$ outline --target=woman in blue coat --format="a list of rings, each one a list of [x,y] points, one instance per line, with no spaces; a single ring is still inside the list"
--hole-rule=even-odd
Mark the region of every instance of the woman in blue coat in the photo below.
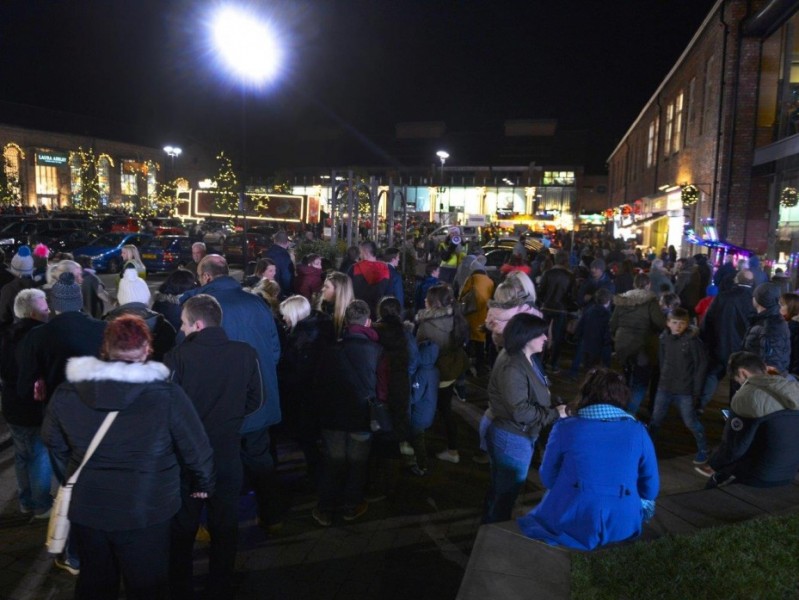
[[[597,369],[590,372],[581,390],[581,397],[569,412],[575,416],[558,421],[552,429],[540,469],[540,477],[548,491],[538,506],[517,522],[525,535],[551,544],[584,550],[637,537],[641,533],[643,521],[654,513],[654,504],[659,488],[659,475],[653,444],[643,425],[625,411],[630,393],[621,375],[606,369]]]

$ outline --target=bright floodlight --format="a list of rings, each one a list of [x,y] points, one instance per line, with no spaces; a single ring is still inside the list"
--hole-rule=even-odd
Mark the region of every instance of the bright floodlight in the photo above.
[[[280,54],[275,35],[269,25],[258,19],[256,15],[239,8],[227,7],[219,10],[212,20],[213,43],[229,68],[243,81],[256,85],[261,85],[273,78],[278,69]]]
[[[443,150],[436,151],[436,155],[440,158],[442,162],[449,158],[449,153]]]
[[[169,156],[173,158],[180,156],[182,154],[182,150],[180,147],[166,146],[163,149],[165,153]]]

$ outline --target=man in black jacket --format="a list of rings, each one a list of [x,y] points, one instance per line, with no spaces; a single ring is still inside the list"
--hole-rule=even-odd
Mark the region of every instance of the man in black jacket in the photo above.
[[[573,273],[568,269],[568,253],[561,251],[555,255],[554,267],[545,272],[541,279],[539,287],[539,295],[540,305],[545,318],[551,323],[551,337],[548,358],[554,373],[559,372],[558,361],[562,344],[565,337],[568,312],[572,304],[576,310],[576,304],[573,299],[575,280]]]
[[[192,550],[203,505],[207,502],[209,530],[211,534],[210,569],[207,587],[209,598],[232,598],[231,582],[235,563],[238,523],[238,501],[243,474],[239,452],[241,440],[240,430],[245,415],[258,409],[262,403],[262,385],[257,353],[248,343],[229,340],[222,326],[222,308],[216,299],[205,293],[189,298],[183,305],[181,320],[185,341],[167,355],[165,362],[170,367],[172,380],[182,386],[196,408],[213,449],[217,472],[216,490],[206,501],[190,496],[191,483],[184,479],[181,486],[182,508],[173,519],[170,564],[172,598],[192,598]]]

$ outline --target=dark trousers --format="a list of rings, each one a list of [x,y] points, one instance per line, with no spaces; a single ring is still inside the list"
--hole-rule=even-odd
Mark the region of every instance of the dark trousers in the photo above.
[[[453,384],[445,387],[439,387],[437,399],[437,408],[445,426],[447,439],[447,449],[454,450],[458,449],[457,432],[457,423],[452,408],[452,402]]]
[[[258,509],[258,517],[263,524],[270,525],[279,521],[281,513],[278,484],[273,457],[270,451],[270,436],[268,428],[259,430],[242,435],[241,448],[241,459],[246,480],[255,492]]]
[[[71,525],[70,536],[74,541],[81,559],[80,572],[75,590],[75,599],[98,600],[117,600],[120,589],[120,578],[124,581],[126,598],[148,600],[167,598],[170,533],[170,519],[163,522],[141,529],[121,531],[103,531],[75,523]]]
[[[243,476],[241,460],[237,455],[227,459],[215,456],[217,478],[214,494],[206,499],[191,498],[189,483],[183,482],[181,490],[182,507],[172,520],[170,559],[170,590],[172,599],[192,598],[193,557],[192,552],[203,506],[207,507],[207,524],[211,539],[210,546],[209,574],[206,592],[209,598],[232,598],[232,579],[234,571],[238,531],[238,505]]]
[[[322,455],[323,459],[319,482],[319,509],[328,512],[341,508],[353,509],[362,503],[368,475],[368,462],[372,438],[371,432],[353,432],[322,429]]]

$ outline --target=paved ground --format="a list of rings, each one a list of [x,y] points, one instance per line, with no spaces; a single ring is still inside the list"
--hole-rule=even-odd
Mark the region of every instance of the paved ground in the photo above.
[[[355,523],[336,522],[332,528],[320,529],[309,515],[316,499],[305,483],[301,455],[289,442],[280,444],[282,486],[289,505],[282,530],[271,538],[255,525],[252,497],[242,496],[240,550],[238,559],[237,596],[243,598],[331,599],[336,598],[455,598],[479,524],[481,502],[488,483],[488,468],[470,460],[477,450],[476,423],[485,406],[485,379],[469,382],[467,403],[454,402],[463,422],[460,434],[461,462],[456,465],[436,460],[433,455],[445,447],[443,431],[437,422],[429,435],[430,473],[421,479],[402,469],[397,476],[395,493],[384,501],[371,504],[368,513]],[[46,523],[30,523],[17,512],[12,450],[6,446],[0,452],[0,598],[17,600],[71,598],[75,578],[54,568],[43,546]],[[663,459],[694,454],[693,439],[674,414],[666,424],[659,454]],[[532,470],[518,512],[527,511],[543,493]],[[711,440],[717,440],[721,431],[720,404],[716,401],[705,416]],[[576,393],[577,385],[557,375],[553,379],[553,391],[567,399]],[[689,460],[685,459],[682,487],[701,487],[703,480],[692,472]],[[196,573],[207,570],[207,546],[199,542],[196,553]],[[0,419],[0,441],[8,437],[4,422]]]

